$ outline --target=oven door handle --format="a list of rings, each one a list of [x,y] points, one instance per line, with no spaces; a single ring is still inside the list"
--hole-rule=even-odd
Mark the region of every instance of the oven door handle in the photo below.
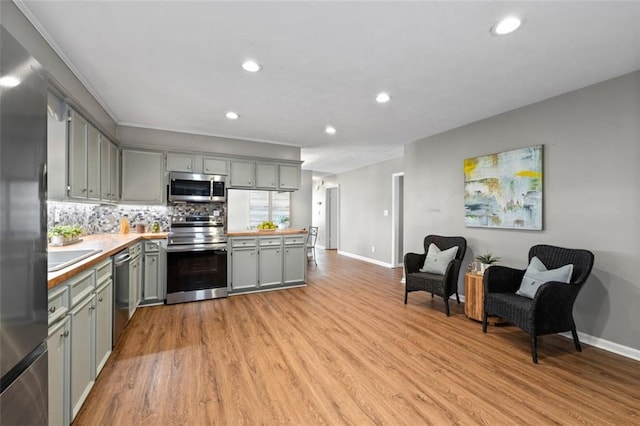
[[[175,245],[167,247],[167,252],[188,252],[211,251],[216,251],[226,253],[227,251],[226,247],[215,244],[197,244],[195,245]]]

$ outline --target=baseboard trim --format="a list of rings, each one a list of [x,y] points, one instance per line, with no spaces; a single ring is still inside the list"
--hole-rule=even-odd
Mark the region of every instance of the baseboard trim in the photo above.
[[[373,259],[358,255],[338,250],[338,254],[341,255],[359,260],[370,263],[374,264],[388,268],[393,268],[392,264]]]
[[[578,336],[581,342],[597,347],[601,349],[621,355],[635,360],[640,361],[640,349],[637,349],[626,346],[600,338],[596,337],[581,332],[577,332]],[[572,339],[572,336],[570,332],[557,333],[566,338]]]

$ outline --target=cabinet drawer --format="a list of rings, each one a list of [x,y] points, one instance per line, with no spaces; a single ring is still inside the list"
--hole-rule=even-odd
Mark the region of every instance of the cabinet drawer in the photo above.
[[[156,241],[145,241],[144,244],[144,249],[145,253],[147,253],[158,252],[160,248],[160,242]]]
[[[65,316],[69,309],[69,288],[65,285],[61,285],[49,291],[48,298],[48,324],[50,325],[54,323],[59,319]]]
[[[233,248],[242,247],[255,247],[256,245],[256,238],[254,237],[234,237],[232,240],[232,246]]]
[[[278,246],[282,244],[282,237],[276,236],[272,237],[260,237],[259,240],[259,245],[262,246]]]
[[[96,266],[96,280],[99,285],[109,279],[112,275],[112,262],[110,257],[104,261]]]
[[[94,270],[90,270],[84,272],[73,278],[68,281],[68,285],[70,292],[71,307],[74,307],[95,289],[95,277]]]
[[[129,246],[129,250],[131,258],[134,258],[140,255],[142,251],[142,244],[140,243],[138,243],[134,245],[130,247]]]
[[[284,244],[287,245],[300,244],[304,244],[307,238],[305,234],[299,234],[301,235],[289,236],[285,236],[284,239]]]

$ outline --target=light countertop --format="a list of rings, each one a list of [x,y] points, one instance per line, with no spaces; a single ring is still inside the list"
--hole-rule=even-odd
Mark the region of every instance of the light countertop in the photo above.
[[[100,249],[103,251],[58,271],[48,273],[48,288],[50,289],[81,272],[102,261],[108,257],[137,242],[143,240],[167,238],[168,232],[161,232],[159,233],[140,233],[118,234],[98,234],[83,236],[81,242],[61,247],[49,246],[47,250],[51,252],[58,251],[85,249]]]
[[[284,229],[282,230],[278,229],[273,230],[252,230],[246,231],[228,232],[228,237],[260,236],[289,235],[307,234],[309,232],[304,229]]]

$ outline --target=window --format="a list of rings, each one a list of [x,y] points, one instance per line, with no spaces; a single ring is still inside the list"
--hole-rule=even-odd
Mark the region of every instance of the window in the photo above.
[[[278,224],[280,217],[290,218],[290,192],[260,191],[250,191],[249,202],[249,208],[250,212],[249,217],[250,226],[256,226],[264,221],[270,221]]]

